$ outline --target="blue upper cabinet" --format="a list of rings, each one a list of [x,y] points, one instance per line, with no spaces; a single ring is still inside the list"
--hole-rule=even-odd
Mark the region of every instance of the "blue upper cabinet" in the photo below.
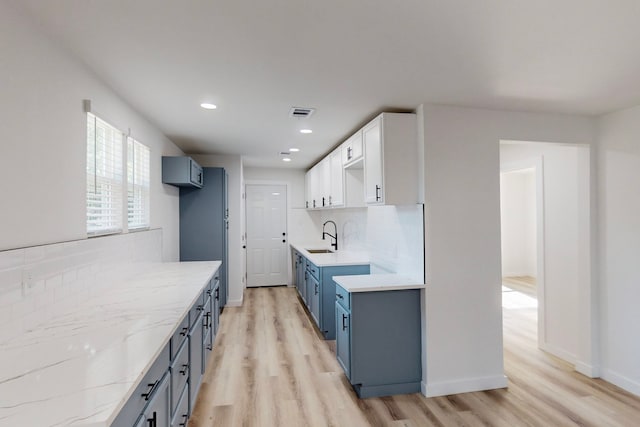
[[[191,187],[202,188],[204,184],[204,179],[203,168],[190,157],[182,156],[175,157],[163,156],[162,159],[162,182],[168,184],[180,187]]]

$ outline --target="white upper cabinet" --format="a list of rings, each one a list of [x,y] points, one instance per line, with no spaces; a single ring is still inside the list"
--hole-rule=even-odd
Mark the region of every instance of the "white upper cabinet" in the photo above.
[[[398,205],[418,203],[418,172],[416,115],[407,113],[382,113],[363,128],[362,134],[364,153],[364,192],[365,202],[370,205],[379,204]]]
[[[313,208],[313,201],[312,196],[313,198],[312,183],[312,169],[308,171],[307,171],[305,175],[305,207],[308,209]]]
[[[347,140],[307,172],[306,179],[306,206],[310,209],[337,207],[351,207],[371,205],[401,205],[418,203],[418,151],[416,115],[411,113],[382,113]]]
[[[329,157],[326,157],[318,164],[319,168],[319,195],[318,200],[319,202],[318,207],[329,207],[331,187],[331,165]]]
[[[330,184],[329,207],[341,207],[345,205],[344,196],[344,174],[342,150],[340,146],[329,155],[330,163]]]
[[[348,166],[352,163],[359,161],[362,157],[363,153],[362,130],[359,130],[341,145],[342,153],[342,162],[344,166]]]

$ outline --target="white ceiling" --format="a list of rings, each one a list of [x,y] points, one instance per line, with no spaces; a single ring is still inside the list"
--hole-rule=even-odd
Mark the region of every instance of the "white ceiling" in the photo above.
[[[316,0],[54,0],[12,0],[26,8],[54,38],[69,49],[186,152],[242,154],[249,166],[306,167],[382,110],[413,110],[422,102],[505,109],[586,114],[600,114],[640,103],[640,1],[636,0]],[[291,106],[317,108],[316,114],[307,122],[287,117]],[[278,152],[294,146],[302,150],[289,165],[279,160]],[[216,111],[203,111],[198,105],[206,100],[218,104]],[[300,127],[312,127],[313,135],[300,135]]]

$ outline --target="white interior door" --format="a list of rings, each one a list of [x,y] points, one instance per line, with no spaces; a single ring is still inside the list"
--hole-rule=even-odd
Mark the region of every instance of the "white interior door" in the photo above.
[[[287,197],[285,185],[271,185],[250,184],[246,185],[246,221],[247,243],[247,287],[285,285],[288,279],[287,268],[287,245],[288,239],[286,225],[286,203]]]

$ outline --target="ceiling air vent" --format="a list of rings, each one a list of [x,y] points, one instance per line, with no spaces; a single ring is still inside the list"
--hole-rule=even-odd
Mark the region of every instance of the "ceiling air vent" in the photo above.
[[[308,118],[315,112],[315,108],[297,107],[292,107],[289,114],[290,117],[299,118]]]

